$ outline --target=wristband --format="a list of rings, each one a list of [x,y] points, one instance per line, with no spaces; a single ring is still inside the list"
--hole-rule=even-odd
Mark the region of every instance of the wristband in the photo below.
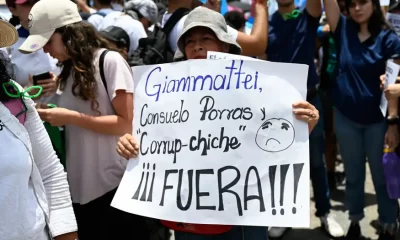
[[[399,125],[399,116],[388,116],[387,119],[388,125],[391,126],[395,125]]]

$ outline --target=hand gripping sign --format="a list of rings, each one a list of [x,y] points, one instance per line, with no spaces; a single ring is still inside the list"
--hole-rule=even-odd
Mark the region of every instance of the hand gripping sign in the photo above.
[[[112,204],[116,208],[135,214],[181,223],[300,227],[308,227],[310,219],[309,208],[309,161],[308,128],[306,123],[297,120],[292,112],[292,103],[305,99],[308,66],[304,65],[235,59],[225,60],[195,60],[169,64],[134,67],[135,82],[134,135],[140,143],[140,153],[138,159],[130,160],[125,174]]]

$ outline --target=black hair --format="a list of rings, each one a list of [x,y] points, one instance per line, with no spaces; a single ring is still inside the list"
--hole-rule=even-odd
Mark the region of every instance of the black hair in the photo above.
[[[15,27],[19,25],[20,25],[20,21],[19,17],[18,17],[14,15],[11,15],[13,16],[9,19],[9,23]]]
[[[6,83],[10,82],[14,77],[14,73],[12,64],[10,60],[3,55],[7,53],[4,53],[0,52],[0,102],[5,102],[11,100],[12,98],[7,95],[3,87],[3,84]],[[7,91],[11,93],[15,93],[15,89],[11,86],[7,86]]]
[[[98,2],[102,5],[110,5],[112,1],[113,0],[98,0]]]
[[[236,11],[230,11],[232,12],[228,12],[224,15],[227,25],[237,30],[239,30],[246,25],[246,20],[243,14],[243,13]]]
[[[392,29],[390,25],[387,21],[382,10],[379,0],[371,0],[371,1],[373,5],[373,12],[368,21],[368,29],[371,35],[374,36],[378,35],[382,30],[387,29]],[[353,0],[346,0],[346,8],[349,13],[350,6]]]

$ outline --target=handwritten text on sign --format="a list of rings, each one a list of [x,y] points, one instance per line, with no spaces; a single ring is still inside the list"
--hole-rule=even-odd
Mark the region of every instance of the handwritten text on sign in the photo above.
[[[131,160],[114,200],[112,206],[131,213],[166,220],[191,223],[305,227],[309,226],[309,176],[308,129],[306,123],[296,120],[292,112],[292,103],[304,99],[308,66],[254,61],[230,60],[195,60],[171,64],[140,67],[134,68],[135,84],[135,106],[134,133],[140,144],[140,156],[138,160]]]

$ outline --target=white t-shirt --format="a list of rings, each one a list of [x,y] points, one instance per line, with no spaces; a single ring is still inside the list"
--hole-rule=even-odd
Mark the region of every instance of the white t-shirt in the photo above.
[[[141,22],[132,18],[130,16],[120,12],[114,12],[109,14],[104,18],[102,23],[100,27],[99,28],[100,31],[105,29],[110,26],[114,26],[119,27],[125,30],[125,32],[129,35],[130,41],[130,48],[127,55],[131,55],[137,48],[139,44],[139,40],[142,38],[147,38],[147,34]]]
[[[2,123],[0,115],[0,194],[0,238],[10,240],[48,240],[49,238],[45,230],[46,224],[44,214],[35,197],[31,178],[32,166],[32,160],[27,149],[21,140],[20,140]]]
[[[106,135],[98,133],[73,125],[68,125],[65,127],[66,145],[66,160],[68,172],[68,178],[72,200],[75,203],[85,204],[93,200],[118,187],[124,173],[127,163],[126,159],[120,157],[116,151],[119,136]],[[103,115],[116,115],[111,102],[116,95],[116,90],[124,90],[129,93],[133,93],[134,87],[132,72],[129,66],[119,53],[111,51],[106,54],[104,61],[104,72],[108,90],[108,95],[102,82],[99,71],[99,58],[104,49],[96,51],[93,64],[96,68],[95,76],[98,86],[97,91],[97,99],[99,106],[97,110]],[[92,110],[90,101],[86,101],[74,96],[72,92],[72,88],[73,80],[70,76],[62,93],[59,97],[58,106],[89,115],[98,116],[98,112]]]
[[[187,15],[183,17],[182,17],[178,23],[175,26],[171,32],[168,40],[172,51],[175,52],[177,49],[177,43],[180,35],[183,29],[185,20],[186,20],[187,16]],[[238,35],[238,31],[228,26],[228,33],[232,38],[235,42],[237,39]],[[161,25],[163,27],[171,16],[173,14],[166,13],[163,17]]]
[[[109,14],[113,12],[115,12],[113,9],[109,8],[105,9],[101,9],[97,12],[101,12],[107,15],[103,17],[104,16],[94,13],[88,18],[87,22],[91,24],[98,30],[101,30],[99,29],[101,25],[104,18]],[[120,11],[115,11],[117,12],[120,13]]]

